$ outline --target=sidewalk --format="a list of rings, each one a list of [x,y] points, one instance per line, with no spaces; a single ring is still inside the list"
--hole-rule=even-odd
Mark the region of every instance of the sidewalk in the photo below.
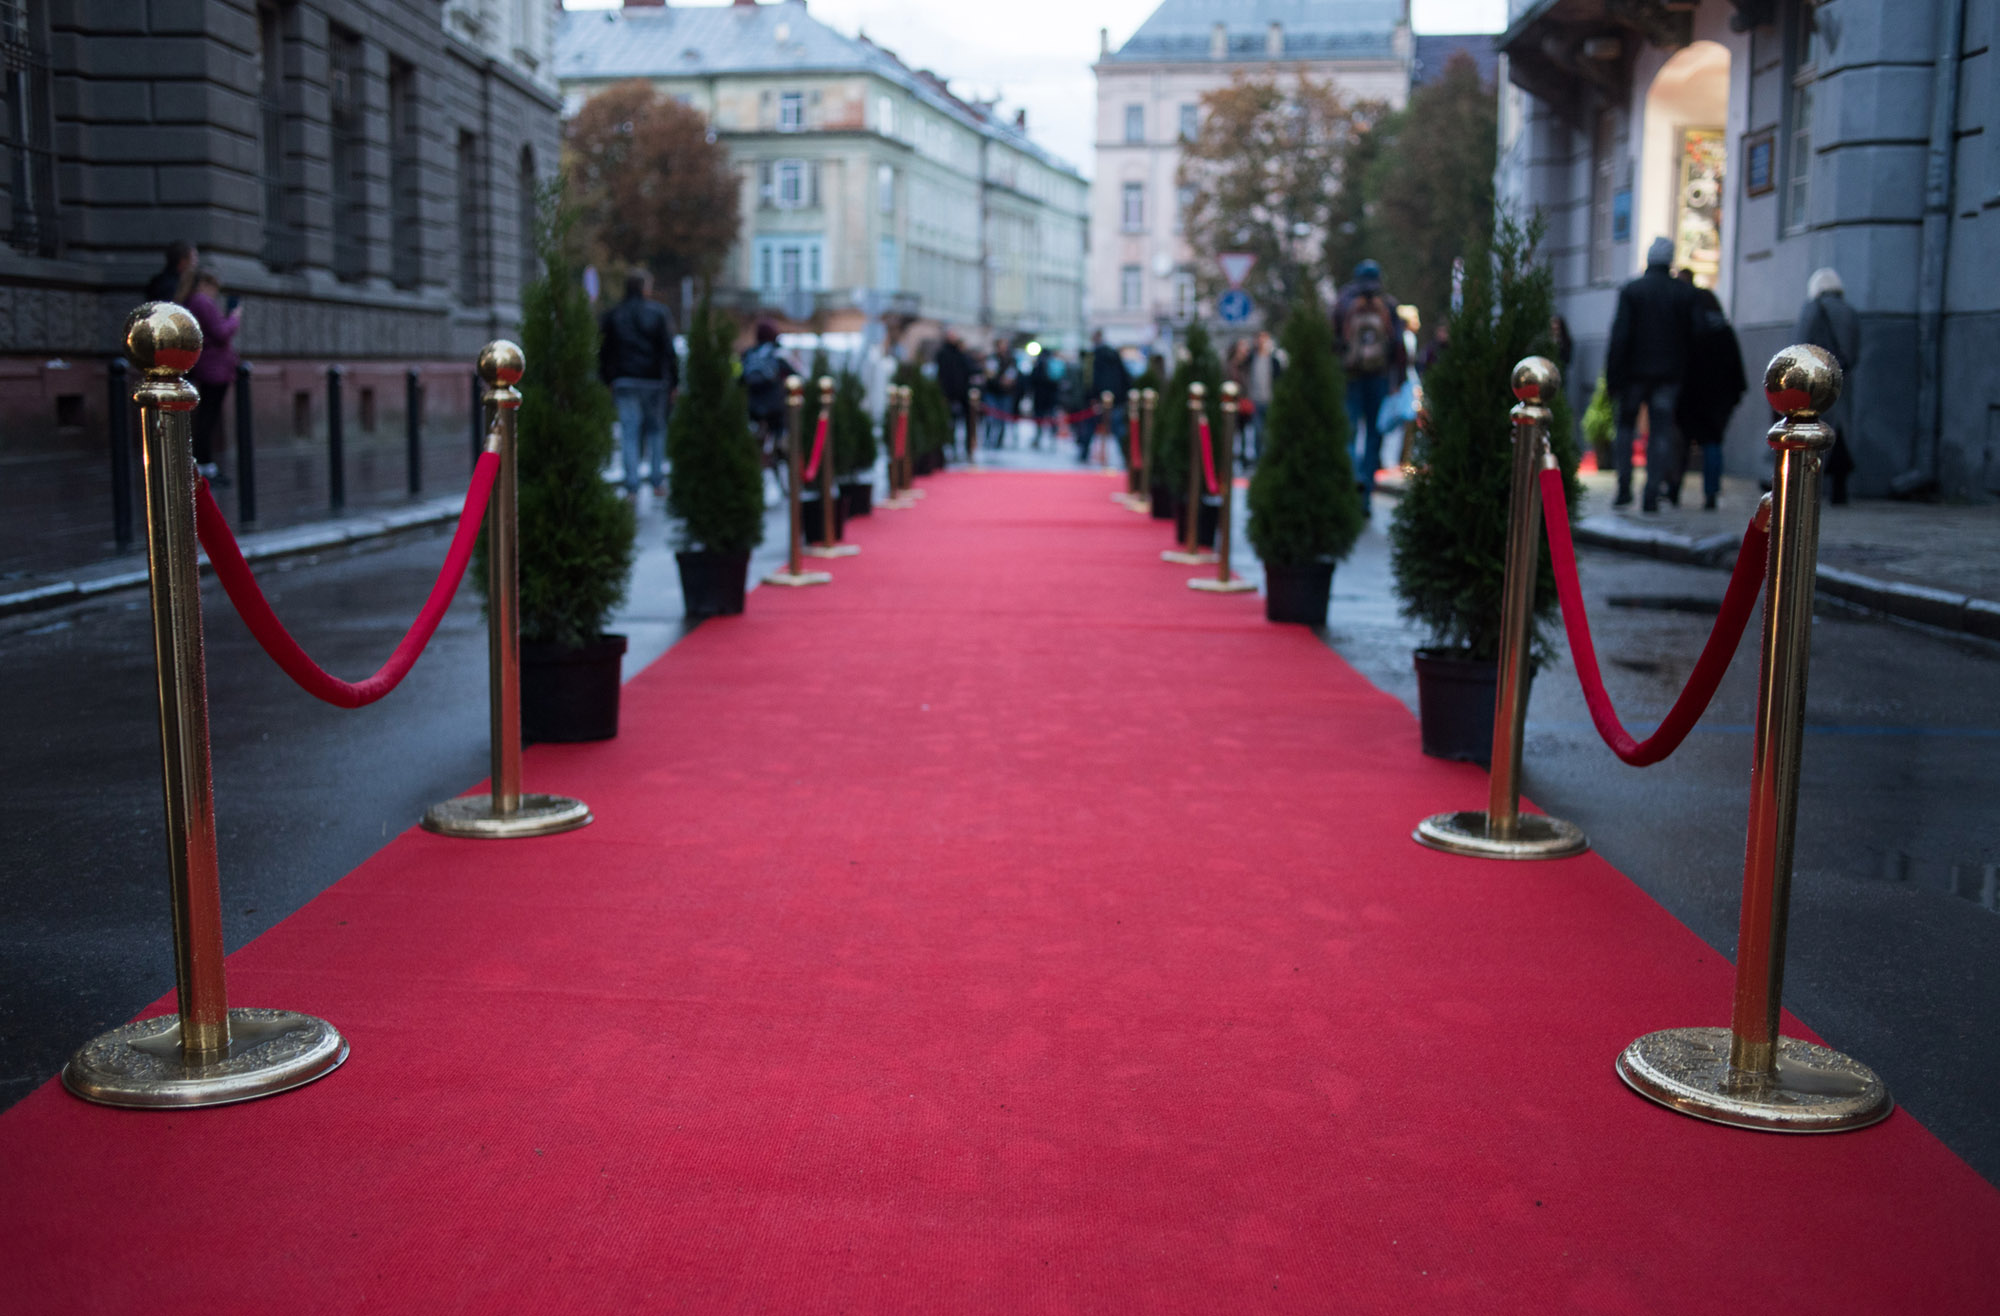
[[[1864,499],[1843,507],[1823,505],[1820,530],[1818,591],[1885,615],[2000,641],[2000,505],[1958,505]],[[1687,477],[1680,508],[1663,505],[1659,513],[1642,513],[1637,497],[1630,506],[1614,509],[1615,475],[1586,469],[1579,475],[1586,491],[1573,532],[1577,542],[1689,564],[1731,567],[1748,520],[1762,494],[1755,481],[1726,476],[1716,511],[1702,511],[1699,472]],[[1380,487],[1391,494],[1400,492],[1400,472],[1383,472]]]

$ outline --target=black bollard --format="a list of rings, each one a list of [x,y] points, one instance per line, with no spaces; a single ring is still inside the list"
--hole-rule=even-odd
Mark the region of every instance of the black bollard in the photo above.
[[[251,362],[240,362],[236,371],[235,386],[236,390],[235,407],[237,454],[237,483],[240,520],[247,525],[257,520],[256,478]]]
[[[129,366],[125,357],[114,357],[108,365],[108,427],[110,448],[113,531],[116,549],[121,552],[133,546],[134,522],[132,507],[132,437],[130,427],[130,391],[128,378]]]
[[[415,368],[406,370],[406,445],[408,494],[413,498],[419,496],[422,490],[422,416],[423,400],[420,372]]]
[[[342,390],[344,371],[340,365],[332,365],[327,370],[328,417],[329,502],[330,510],[337,514],[344,511],[345,500],[344,481],[344,426]]]

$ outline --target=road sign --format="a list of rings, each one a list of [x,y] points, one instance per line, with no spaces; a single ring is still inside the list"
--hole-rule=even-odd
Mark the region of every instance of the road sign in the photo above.
[[[1240,289],[1256,264],[1257,258],[1253,253],[1232,252],[1221,254],[1218,259],[1222,270],[1232,290]]]
[[[1255,308],[1251,298],[1239,289],[1233,289],[1221,295],[1216,304],[1217,314],[1222,323],[1232,325],[1244,324],[1253,316]]]

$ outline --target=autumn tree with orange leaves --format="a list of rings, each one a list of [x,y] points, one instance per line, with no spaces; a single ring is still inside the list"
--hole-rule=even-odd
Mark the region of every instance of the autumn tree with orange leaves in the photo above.
[[[659,92],[643,79],[633,79],[612,85],[586,101],[568,125],[565,142],[565,173],[593,256],[601,265],[649,269],[662,288],[676,287],[682,278],[713,279],[739,234],[740,199],[738,178],[703,114]]]

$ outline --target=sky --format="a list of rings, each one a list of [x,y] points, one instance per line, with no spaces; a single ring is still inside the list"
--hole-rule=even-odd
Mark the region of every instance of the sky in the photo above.
[[[848,35],[861,30],[914,66],[928,68],[948,80],[954,92],[967,99],[1000,97],[1004,112],[1027,109],[1031,137],[1090,176],[1093,171],[1095,84],[1089,69],[1099,51],[1099,28],[1108,28],[1115,49],[1156,9],[1159,0],[1010,0],[990,4],[937,3],[920,0],[808,0],[811,14]],[[1413,0],[1412,23],[1417,32],[1500,31],[1505,25],[1507,0]],[[568,9],[615,8],[620,0],[564,0]]]

